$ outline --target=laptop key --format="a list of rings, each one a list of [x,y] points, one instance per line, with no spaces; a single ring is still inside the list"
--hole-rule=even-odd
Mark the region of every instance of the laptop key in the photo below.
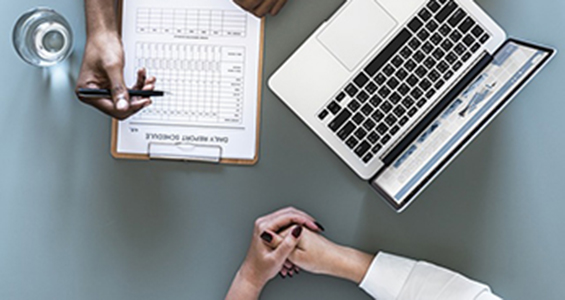
[[[460,43],[454,48],[454,52],[458,54],[458,55],[462,55],[466,50],[466,47],[461,43]]]
[[[449,65],[444,61],[443,61],[438,64],[437,69],[441,72],[439,73],[443,73],[445,72],[449,69]]]
[[[389,88],[387,86],[383,86],[378,92],[380,96],[383,96],[381,97],[385,98],[389,96],[391,92]]]
[[[489,35],[485,33],[480,39],[479,41],[483,44],[487,42],[490,38],[490,36]]]
[[[383,69],[383,73],[387,76],[390,77],[395,71],[394,67],[393,66],[389,64],[390,65],[388,65]]]
[[[402,102],[403,105],[408,109],[414,105],[414,100],[410,97],[406,97],[408,98],[405,98]]]
[[[445,53],[446,52],[441,49],[443,48],[437,48],[432,54],[432,55],[435,59],[439,61],[440,60],[444,57]]]
[[[466,36],[463,40],[463,41],[467,47],[471,47],[474,43],[475,42],[475,38],[471,35],[470,34]]]
[[[396,74],[395,74],[397,78],[401,80],[401,81],[405,79],[408,75],[408,72],[402,68],[398,70],[397,70]]]
[[[429,89],[432,85],[432,84],[428,79],[424,79],[420,82],[419,87],[424,91],[430,90]]]
[[[439,89],[437,90],[441,89],[441,88],[445,83],[445,81],[443,80],[438,80],[440,81],[436,82],[435,86],[434,84],[435,89]]]
[[[459,61],[453,65],[453,70],[456,72],[464,65]]]
[[[367,141],[363,141],[355,150],[355,152],[360,158],[364,156],[371,148],[371,146]]]
[[[323,110],[318,116],[318,117],[322,122],[329,114],[329,112],[327,110]]]
[[[344,92],[340,92],[336,97],[336,101],[339,102],[343,101],[343,100],[346,96]]]
[[[380,137],[376,132],[373,132],[369,134],[368,138],[367,138],[370,143],[375,144],[377,143]]]
[[[425,54],[420,51],[418,51],[414,54],[413,58],[417,63],[421,63],[424,59],[425,58]]]
[[[462,35],[462,34],[457,31],[453,31],[450,35],[450,39],[454,42],[456,43],[460,41],[463,36]]]
[[[378,109],[376,112],[372,114],[371,118],[376,122],[378,123],[379,122],[383,119],[385,115],[380,111]]]
[[[400,56],[396,56],[392,61],[392,64],[397,68],[399,68],[404,62],[404,61]]]
[[[374,108],[368,103],[366,104],[361,108],[361,112],[367,116],[369,116],[374,110]]]
[[[446,6],[445,6],[440,10],[438,14],[436,14],[435,18],[439,23],[443,23],[455,10],[458,6],[454,1],[449,1]]]
[[[442,49],[447,52],[451,50],[452,49],[454,45],[453,42],[452,42],[448,39],[446,39],[441,45]]]
[[[406,116],[402,118],[399,122],[400,126],[404,126],[408,121],[409,120],[408,117],[406,117]]]
[[[428,8],[423,8],[418,14],[419,17],[424,21],[428,21],[432,16],[432,14],[426,9]]]
[[[402,51],[399,53],[406,59],[408,59],[413,53],[413,51],[408,47],[404,47]]]
[[[345,92],[351,97],[353,97],[358,91],[357,87],[353,86],[355,85],[351,83],[345,88]]]
[[[428,74],[428,78],[433,82],[435,82],[442,76],[435,70],[434,70]]]
[[[464,34],[466,34],[476,23],[471,17],[467,17],[459,26],[459,30]]]
[[[361,73],[353,80],[356,85],[360,88],[363,88],[365,85],[369,80],[369,78],[363,73]]]
[[[391,128],[390,132],[393,136],[397,134],[400,129],[400,127],[398,126],[393,126],[395,127]]]
[[[338,136],[342,141],[349,137],[356,127],[352,122],[349,122],[338,132]]]
[[[356,96],[358,97],[356,97],[358,101],[362,103],[369,99],[369,95],[364,91],[362,91]]]
[[[406,114],[406,109],[402,106],[401,105],[397,106],[394,110],[394,114],[398,117],[402,117],[402,114],[403,116],[405,112]]]
[[[366,132],[363,128],[359,128],[355,131],[354,135],[357,139],[361,140],[365,138],[364,137],[368,134],[367,131]]]
[[[476,43],[471,47],[471,52],[474,53],[476,53],[480,48],[481,47],[480,44]]]
[[[436,45],[437,45],[441,42],[443,38],[440,34],[436,33],[430,38],[431,42],[435,44]]]
[[[430,33],[424,28],[423,27],[417,35],[419,39],[423,41],[427,40],[427,39],[430,35]]]
[[[371,151],[373,154],[377,154],[382,148],[383,146],[380,144],[376,145],[375,145]]]
[[[367,153],[363,159],[363,162],[367,164],[368,163],[374,158],[373,154],[369,152],[370,153]]]
[[[410,89],[407,85],[403,83],[398,89],[398,92],[403,96],[405,96],[410,90]]]
[[[334,132],[336,132],[351,116],[352,115],[351,112],[346,109],[343,109],[340,114],[329,123],[329,128]]]
[[[354,149],[355,147],[359,142],[355,137],[351,137],[347,140],[346,144],[350,149]]]
[[[461,59],[462,59],[463,62],[467,62],[472,56],[471,54],[467,52],[467,53],[464,54]]]
[[[392,109],[392,105],[388,102],[384,102],[380,107],[381,110],[386,114],[388,114]]]
[[[463,19],[465,16],[466,18],[466,14],[462,9],[458,9],[450,18],[448,21],[448,22],[452,27],[456,27]]]
[[[365,120],[365,116],[364,116],[360,113],[356,113],[354,117],[351,119],[358,125],[359,125]]]
[[[409,43],[410,47],[414,50],[418,49],[420,47],[421,43],[417,38],[413,38]]]
[[[437,61],[433,59],[435,58],[429,57],[424,61],[424,66],[429,69],[431,69],[435,66],[437,62]],[[424,75],[420,76],[423,77],[423,76]]]
[[[435,1],[432,1],[428,2],[427,6],[430,11],[434,13],[436,13],[440,8],[441,7],[439,3],[434,0]]]
[[[377,132],[381,135],[385,134],[389,129],[387,125],[383,123],[382,123],[376,128]]]
[[[391,114],[390,116],[389,114],[385,120],[385,123],[389,126],[393,126],[397,121],[398,120],[395,116]]]
[[[409,117],[413,117],[417,112],[417,109],[416,108],[412,108],[412,109],[408,111],[408,115]]]
[[[368,93],[368,94],[372,95],[373,94],[377,91],[378,87],[377,86],[374,82],[370,82],[365,88],[365,89]]]
[[[426,28],[431,32],[434,32],[439,26],[439,25],[436,21],[432,19],[433,20],[431,20],[426,24]]]
[[[408,26],[414,33],[418,31],[423,25],[423,24],[418,18],[414,18],[408,25]]]
[[[476,25],[471,32],[472,32],[472,33],[476,38],[480,38],[481,36],[484,32],[484,31],[481,27],[480,25]]]
[[[442,35],[447,36],[450,32],[451,34],[452,29],[451,27],[446,24],[445,24],[440,27],[439,31]]]
[[[409,72],[411,72],[416,68],[417,64],[411,59],[407,61],[404,66]]]
[[[387,86],[391,88],[390,89],[394,90],[400,83],[396,78],[392,77],[392,79],[391,77],[387,83]]]
[[[358,101],[354,100],[352,100],[348,105],[347,107],[353,112],[356,112],[361,106],[361,105]]]
[[[341,110],[341,106],[334,101],[332,101],[328,106],[327,108],[331,113],[335,115],[336,114]]]
[[[370,131],[375,128],[376,124],[373,120],[369,119],[367,119],[363,124],[362,126],[368,131]]]
[[[382,85],[385,81],[386,83],[386,77],[381,73],[380,73],[375,77],[375,81],[378,85]]]
[[[385,135],[381,140],[381,142],[383,145],[389,142],[391,138],[391,136],[389,135]]]
[[[425,76],[426,75],[428,70],[422,66],[421,66],[417,68],[415,72],[416,75],[421,78]]]
[[[376,95],[372,97],[369,101],[375,108],[379,106],[382,102],[382,99],[377,95]]]
[[[389,97],[389,101],[393,103],[395,106],[398,102],[399,103],[402,98],[397,92],[395,92]]]
[[[427,42],[422,46],[422,49],[425,54],[429,54],[434,48],[434,47],[431,43]]]

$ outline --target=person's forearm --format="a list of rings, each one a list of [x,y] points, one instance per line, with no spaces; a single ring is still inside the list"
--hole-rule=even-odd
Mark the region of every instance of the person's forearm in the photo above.
[[[234,279],[226,297],[225,300],[255,300],[259,299],[260,293],[261,295],[262,288],[258,287],[254,284],[248,280],[246,278],[241,269]]]
[[[85,0],[85,9],[87,25],[87,36],[91,36],[100,33],[118,33],[118,28],[116,18],[117,17],[116,12],[115,6],[116,4],[115,0]]]
[[[374,256],[360,251],[358,250],[343,246],[337,246],[333,256],[331,266],[328,271],[329,275],[349,280],[358,284],[362,281],[370,266]]]

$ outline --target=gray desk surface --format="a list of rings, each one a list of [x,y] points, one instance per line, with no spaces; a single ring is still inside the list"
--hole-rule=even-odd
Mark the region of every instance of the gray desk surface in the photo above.
[[[116,161],[109,156],[110,119],[76,101],[72,92],[84,44],[83,4],[80,0],[42,1],[11,1],[4,6],[0,24],[3,95],[0,104],[0,300],[61,299],[222,299],[246,251],[254,218],[283,206],[293,205],[314,214],[327,228],[328,238],[373,252],[381,249],[436,262],[489,283],[496,292],[508,299],[562,299],[565,292],[564,226],[565,190],[563,177],[565,139],[563,118],[564,102],[565,61],[560,55],[518,98],[468,150],[402,215],[397,215],[318,140],[267,88],[264,93],[260,164],[251,168],[160,162]],[[11,45],[11,27],[20,13],[39,4],[52,6],[67,16],[77,32],[76,51],[68,66],[71,77],[64,70],[47,73],[25,65],[16,57]],[[479,2],[510,34],[565,49],[565,1],[483,0]],[[269,75],[339,5],[341,0],[291,1],[281,15],[267,20],[265,74]],[[369,299],[352,284],[335,279],[302,274],[291,280],[276,279],[266,287],[263,299]]]

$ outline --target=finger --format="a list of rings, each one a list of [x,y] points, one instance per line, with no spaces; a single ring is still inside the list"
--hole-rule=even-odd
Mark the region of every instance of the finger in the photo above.
[[[298,244],[301,238],[303,229],[302,226],[294,226],[290,234],[286,236],[282,242],[272,253],[277,261],[280,261],[282,267],[284,262],[294,250]]]
[[[270,12],[273,7],[276,3],[277,0],[264,0],[260,5],[253,10],[253,14],[258,17],[262,17],[266,15],[269,11]]]
[[[137,79],[136,83],[133,87],[134,90],[139,90],[143,88],[146,84],[147,79],[146,76],[146,69],[144,68],[142,68],[137,71]]]
[[[294,265],[288,260],[286,260],[283,265],[283,267],[289,270],[293,270],[294,269]]]
[[[305,212],[300,210],[293,207],[288,207],[283,209],[282,209],[271,214],[270,217],[272,217],[279,216],[284,214],[293,213],[301,215],[311,220],[318,228],[310,228],[311,230],[318,231],[324,231],[324,230],[323,226],[316,221],[317,220]]]
[[[235,3],[241,7],[246,10],[251,11],[258,7],[261,3],[262,0],[234,0]]]
[[[287,0],[279,0],[272,8],[270,11],[270,14],[274,16],[277,15],[287,2]]]
[[[108,75],[110,80],[111,86],[112,98],[115,104],[115,108],[118,112],[125,113],[129,110],[129,95],[126,88],[123,76],[123,69],[115,67],[108,70]]]
[[[286,270],[281,270],[283,271],[279,272],[279,275],[284,279],[285,279],[287,275],[287,271]]]
[[[266,228],[274,232],[278,232],[282,229],[286,229],[289,226],[298,224],[303,225],[312,230],[316,232],[322,231],[321,230],[312,219],[303,215],[294,213],[285,213],[287,214],[280,215],[275,217],[267,223]]]

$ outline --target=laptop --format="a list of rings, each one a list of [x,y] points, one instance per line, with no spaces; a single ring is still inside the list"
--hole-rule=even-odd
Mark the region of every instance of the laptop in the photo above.
[[[555,49],[507,38],[505,32],[473,0],[349,0],[344,3],[331,18],[321,25],[269,79],[269,88],[361,178],[365,180],[398,212],[404,211],[441,172],[493,119],[555,54]]]

